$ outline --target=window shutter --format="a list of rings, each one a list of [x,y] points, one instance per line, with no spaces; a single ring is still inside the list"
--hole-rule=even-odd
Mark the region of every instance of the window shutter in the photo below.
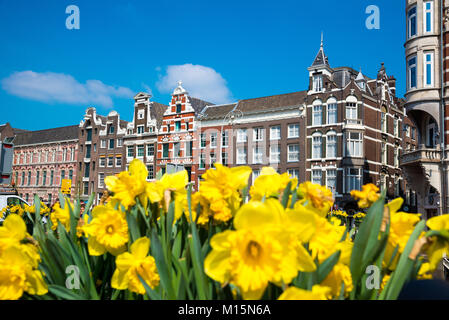
[[[312,138],[308,138],[308,153],[307,158],[312,158],[312,140],[313,142]]]
[[[358,114],[357,115],[357,119],[359,119],[363,120],[362,111],[362,104],[361,104],[357,106],[357,110]]]
[[[311,108],[307,108],[308,111],[311,111],[309,112],[307,112],[307,124],[308,126],[312,125],[312,117],[313,107]]]

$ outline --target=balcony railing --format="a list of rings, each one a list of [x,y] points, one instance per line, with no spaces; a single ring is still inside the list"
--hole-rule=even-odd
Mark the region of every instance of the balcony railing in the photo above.
[[[425,162],[429,163],[436,162],[440,162],[441,158],[441,150],[437,149],[427,148],[421,148],[416,150],[410,151],[406,151],[401,157],[400,164],[403,165],[410,164],[418,162]]]

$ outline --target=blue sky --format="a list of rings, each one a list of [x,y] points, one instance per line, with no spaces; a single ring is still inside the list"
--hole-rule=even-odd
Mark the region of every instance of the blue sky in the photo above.
[[[405,84],[404,42],[405,34],[405,0],[302,1],[294,0],[261,1],[233,0],[173,0],[143,1],[56,0],[0,0],[0,123],[10,122],[13,127],[35,130],[75,124],[79,123],[87,107],[94,106],[101,115],[116,109],[124,120],[132,121],[133,95],[141,91],[151,91],[154,100],[167,105],[177,80],[183,80],[183,86],[193,95],[217,103],[305,90],[308,84],[308,69],[319,49],[321,32],[324,32],[325,51],[332,67],[347,66],[362,70],[368,77],[375,77],[382,61],[386,65],[387,73],[397,78],[398,95],[403,96]],[[380,9],[380,30],[368,30],[365,26],[366,15],[365,10],[368,5],[377,5]],[[70,5],[78,5],[80,12],[80,30],[66,29],[66,8]]]

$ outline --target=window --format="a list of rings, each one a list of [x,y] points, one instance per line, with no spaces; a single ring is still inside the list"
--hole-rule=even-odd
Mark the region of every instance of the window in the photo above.
[[[407,85],[408,89],[413,89],[417,87],[417,74],[416,70],[417,66],[417,59],[415,55],[414,57],[410,58],[407,63],[407,70],[408,68],[407,75]]]
[[[382,158],[381,160],[383,165],[386,165],[387,163],[387,145],[384,143],[382,143],[381,148],[381,158]]]
[[[213,164],[215,164],[217,162],[216,159],[216,155],[213,151],[211,154],[210,152],[210,165],[212,168]]]
[[[153,180],[154,178],[154,166],[152,165],[148,165],[150,166],[147,166],[148,173],[147,180]]]
[[[336,191],[337,175],[337,170],[335,169],[328,169],[326,173],[326,187],[330,189],[335,196]]]
[[[413,6],[408,12],[408,16],[407,14],[408,20],[408,38],[410,38],[416,35],[417,33],[417,10],[416,6]]]
[[[65,178],[65,170],[61,170],[61,182],[62,184],[62,180],[66,179]]]
[[[85,157],[88,159],[92,158],[91,157],[91,145],[86,145],[86,153]]]
[[[280,145],[271,145],[270,148],[270,163],[280,163]]]
[[[137,134],[143,134],[144,132],[144,126],[142,125],[138,126],[137,127]]]
[[[425,33],[431,33],[433,30],[433,1],[425,1],[424,4],[424,16],[423,18],[424,28],[423,28]]]
[[[87,178],[89,178],[90,172],[90,165],[89,163],[85,163],[85,173],[84,177]]]
[[[73,180],[73,170],[71,170],[73,169],[69,170],[69,179],[72,180]]]
[[[299,136],[299,124],[289,124],[288,127],[288,138],[298,138]]]
[[[394,133],[395,137],[399,137],[399,121],[396,117],[394,120]]]
[[[40,173],[38,170],[36,173],[36,180],[35,185],[38,186],[39,184],[40,177]]]
[[[405,123],[404,128],[406,137],[410,137],[410,126],[406,124]]]
[[[322,105],[314,105],[313,108],[313,117],[312,121],[313,121],[312,125],[316,126],[317,125],[322,125]]]
[[[293,178],[299,179],[299,170],[297,169],[288,169],[288,171],[287,171],[290,176],[293,180]]]
[[[200,136],[200,148],[205,148],[206,146],[206,135],[205,133],[201,133]]]
[[[253,140],[256,141],[263,141],[263,137],[264,129],[262,128],[254,128],[253,131]]]
[[[272,126],[274,127],[270,127],[270,140],[280,140],[281,138],[281,127],[279,126]]]
[[[117,141],[117,147],[122,147],[123,145],[123,139],[122,138],[118,138]]]
[[[89,192],[89,186],[88,182],[84,182],[83,191],[83,193],[84,195],[88,195],[89,194],[88,190]]]
[[[193,153],[193,142],[191,141],[187,141],[185,144],[185,156],[187,157],[191,157]]]
[[[114,163],[114,157],[112,156],[108,156],[108,162],[107,166],[109,167],[113,167]]]
[[[312,137],[312,158],[315,159],[320,159],[322,156],[322,138],[321,134],[317,134]]]
[[[100,157],[99,161],[100,159],[99,166],[101,167],[105,167],[106,163],[106,159],[103,155],[103,157]]]
[[[237,134],[237,142],[246,142],[247,140],[247,129],[238,129]]]
[[[50,173],[50,186],[53,186],[54,182],[54,170],[51,170]]]
[[[137,156],[138,158],[142,158],[144,157],[145,149],[144,145],[138,145],[137,148]]]
[[[200,169],[204,169],[205,167],[205,155],[206,154],[202,153],[200,155],[200,160],[199,167]]]
[[[353,190],[360,190],[362,184],[361,169],[350,168],[346,168],[345,173],[346,173],[345,188],[345,192],[348,193]]]
[[[253,175],[252,173],[253,177],[252,176],[253,183],[260,175],[260,171],[259,169],[255,169],[254,171],[253,169]]]
[[[181,121],[175,121],[175,132],[177,132],[181,131]]]
[[[116,156],[116,162],[115,166],[117,167],[121,167],[122,163],[121,156]]]
[[[87,132],[87,136],[86,141],[91,141],[92,139],[92,129],[87,129],[86,132]]]
[[[398,148],[394,148],[394,166],[397,167],[399,166],[399,152]]]
[[[182,109],[182,105],[181,104],[177,104],[176,107],[176,113],[179,113],[177,114],[181,113]]]
[[[416,140],[416,128],[411,128],[411,139]],[[410,127],[409,128],[410,130]]]
[[[381,191],[385,190],[387,185],[386,176],[385,174],[381,174],[380,179],[380,187]]]
[[[138,114],[137,118],[141,120],[142,119],[144,119],[144,112],[146,111],[142,110],[138,110]]]
[[[222,163],[225,166],[229,165],[228,164],[228,153],[226,152],[222,152],[222,159],[221,157]]]
[[[163,144],[163,158],[168,158],[169,156],[169,144]]]
[[[312,183],[321,185],[322,183],[322,170],[320,169],[315,169],[313,170],[312,171]]]
[[[381,112],[381,130],[384,134],[385,133],[387,132],[387,128],[386,124],[387,122],[387,117],[385,112]]]
[[[134,146],[128,146],[127,149],[127,157],[130,158],[134,158]]]
[[[185,123],[185,130],[187,130],[188,132],[189,128],[189,123],[187,120]]]
[[[349,132],[347,136],[347,141],[346,156],[357,157],[361,157],[363,152],[363,147],[362,134],[358,132]]]
[[[97,150],[97,146],[98,145],[94,144],[93,151],[96,152]],[[73,161],[73,160],[72,159],[72,161]]]
[[[21,185],[24,186],[25,184],[25,172],[22,172],[22,174]]]
[[[425,54],[424,52],[424,72],[425,86],[433,86],[434,82],[433,75],[433,68],[434,70],[433,63],[433,53],[426,52]]]
[[[237,164],[246,164],[247,162],[246,158],[247,156],[246,148],[242,147],[238,147],[240,148],[237,148]]]
[[[104,188],[104,182],[105,174],[103,173],[99,173],[98,178],[98,188]]]
[[[211,132],[210,139],[210,148],[214,148],[217,147],[217,132],[213,132],[212,134]]]
[[[288,145],[288,162],[294,162],[299,161],[299,146],[298,144],[294,144],[292,145]]]
[[[109,134],[113,134],[114,132],[114,126],[110,125],[109,128]]]
[[[335,132],[331,132],[329,133],[328,133],[326,141],[326,157],[329,158],[336,158],[337,156],[337,136]]]
[[[229,145],[229,137],[227,129],[226,131],[225,129],[222,133],[222,147],[228,147]]]
[[[45,186],[46,186],[47,182],[46,184],[47,172],[45,169],[43,172],[43,176],[42,185]]]
[[[63,148],[63,155],[62,160],[64,163],[67,159],[67,149],[65,148]]]
[[[154,156],[154,144],[151,144],[147,145],[147,156],[150,157]]]
[[[101,143],[100,148],[106,148],[106,140],[101,140]]]
[[[254,147],[253,150],[253,164],[261,164],[263,160],[263,156],[262,149],[261,147]]]
[[[331,102],[330,105],[328,101],[327,110],[327,123],[330,124],[336,124],[337,122],[337,106],[336,102]]]
[[[314,75],[313,78],[313,91],[318,92],[322,91],[323,87],[323,78],[321,74],[317,75]]]
[[[180,144],[181,146],[180,142],[177,142],[173,144],[174,150],[174,154],[173,156],[177,158],[177,157],[181,157],[181,151]]]
[[[357,123],[357,121],[353,121],[358,119],[357,104],[354,102],[347,102],[346,105],[346,118],[348,121],[348,123]]]

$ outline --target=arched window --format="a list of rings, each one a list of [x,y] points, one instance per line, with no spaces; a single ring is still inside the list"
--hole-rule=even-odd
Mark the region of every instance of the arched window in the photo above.
[[[337,100],[334,98],[330,98],[327,102],[327,124],[336,124],[337,122]]]
[[[314,159],[318,159],[322,158],[322,134],[318,132],[317,132],[312,135],[312,158]]]
[[[357,123],[359,118],[357,104],[357,98],[353,96],[349,96],[346,100],[346,118],[349,124],[350,123]]]
[[[326,140],[326,158],[336,158],[337,156],[337,136],[335,131],[330,131],[327,133]]]
[[[322,118],[323,120],[322,113],[322,101],[320,100],[315,100],[313,104],[312,120],[312,124],[313,126],[322,125]]]

